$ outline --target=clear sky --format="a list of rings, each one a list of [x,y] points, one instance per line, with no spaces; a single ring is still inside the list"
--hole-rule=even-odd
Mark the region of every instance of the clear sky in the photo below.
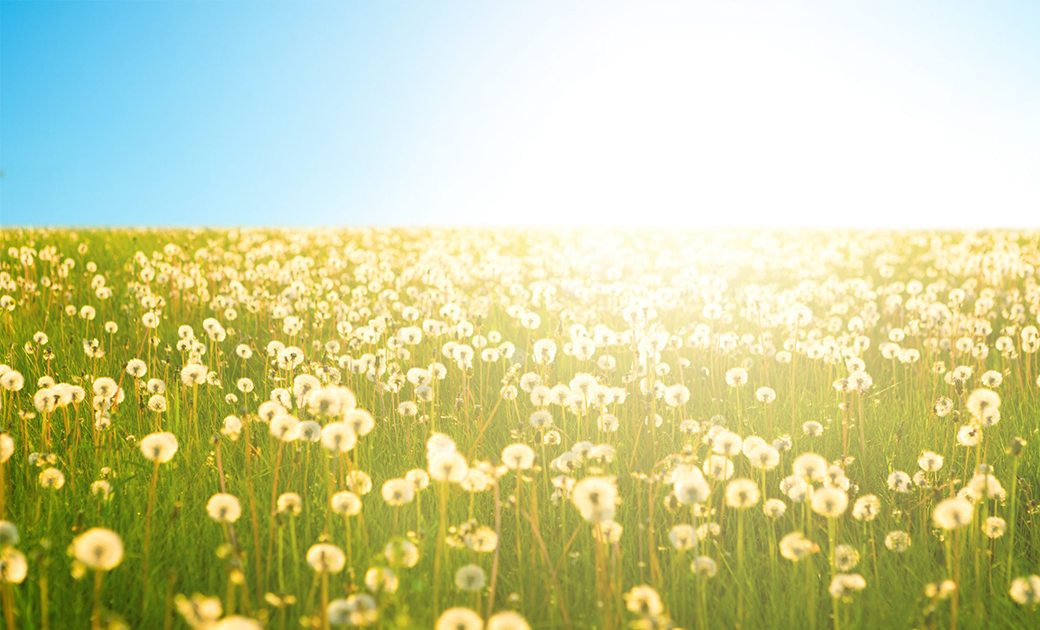
[[[324,2],[46,2],[2,0],[0,9],[0,225],[391,225],[414,224],[847,225],[867,227],[1040,225],[1040,5],[1032,1],[694,2],[442,1]]]

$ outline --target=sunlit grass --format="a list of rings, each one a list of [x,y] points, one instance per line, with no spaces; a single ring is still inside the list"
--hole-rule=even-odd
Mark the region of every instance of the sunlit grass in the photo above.
[[[628,627],[944,628],[1035,627],[1040,563],[1037,327],[1037,233],[933,234],[406,231],[127,231],[5,230],[0,265],[0,428],[0,603],[6,628],[328,628],[333,626],[480,628]]]

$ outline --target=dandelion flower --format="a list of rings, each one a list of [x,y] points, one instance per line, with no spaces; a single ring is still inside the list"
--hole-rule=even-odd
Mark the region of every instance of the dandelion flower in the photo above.
[[[626,606],[629,611],[646,617],[656,617],[664,612],[663,604],[657,591],[653,587],[646,585],[643,585],[634,587],[624,595]]]
[[[836,599],[846,598],[853,593],[865,589],[867,584],[862,575],[839,573],[834,576],[828,589],[831,596]]]
[[[728,386],[732,388],[740,387],[746,384],[748,379],[747,371],[742,368],[730,368],[725,374],[725,380]]]
[[[208,500],[206,508],[210,518],[219,523],[234,523],[241,515],[241,508],[239,500],[234,495],[223,493],[216,493]]]
[[[529,469],[533,466],[535,455],[534,451],[526,444],[517,443],[506,446],[502,452],[502,463],[508,468],[514,470],[525,470]]]
[[[147,402],[147,406],[149,410],[155,413],[164,413],[167,409],[167,401],[165,396],[161,394],[155,394],[150,396]]]
[[[316,572],[323,573],[339,573],[345,567],[346,559],[344,552],[337,546],[327,543],[320,543],[312,546],[308,551],[306,555],[306,561]]]
[[[765,515],[773,519],[778,519],[783,517],[786,512],[787,506],[782,500],[774,498],[767,499],[763,505],[763,511]]]
[[[676,498],[680,503],[688,505],[703,503],[707,500],[710,494],[710,487],[704,479],[702,475],[690,472],[684,474],[677,479],[673,487],[673,492]]]
[[[766,444],[761,444],[753,449],[748,456],[749,460],[753,467],[764,470],[773,470],[779,463],[779,451],[773,446]]]
[[[911,544],[912,540],[910,536],[907,532],[900,530],[895,530],[887,533],[884,543],[889,550],[898,553],[902,553],[908,550]]]
[[[992,390],[984,388],[977,388],[968,397],[965,405],[967,409],[972,416],[985,424],[996,424],[991,421],[994,415],[999,418],[999,408],[1001,404],[1001,400],[999,394]]]
[[[918,460],[918,464],[921,470],[925,472],[936,472],[942,468],[944,460],[942,456],[931,451],[924,451]]]
[[[145,457],[151,461],[158,463],[164,463],[169,462],[177,451],[179,446],[176,436],[172,433],[167,432],[151,433],[144,437],[140,442],[140,448]]]
[[[302,499],[299,494],[292,492],[286,492],[278,496],[276,502],[276,511],[280,514],[299,515],[302,510]]]
[[[56,490],[61,489],[65,483],[65,477],[61,470],[53,467],[50,467],[43,470],[39,476],[39,484],[44,488]]]
[[[983,531],[987,537],[994,539],[999,538],[1004,535],[1007,527],[1006,522],[1003,518],[995,516],[990,516],[983,522]]]
[[[717,572],[717,564],[711,557],[705,556],[698,556],[691,562],[691,571],[698,576],[706,578],[711,578],[715,576]]]
[[[326,614],[331,625],[364,627],[375,623],[379,617],[379,611],[375,600],[369,595],[365,593],[355,593],[344,599],[338,599],[331,601],[326,609]]]
[[[401,538],[396,538],[387,543],[384,549],[384,556],[389,564],[393,566],[413,567],[419,562],[419,551],[417,546],[409,540]]]
[[[972,519],[974,508],[971,503],[964,499],[960,498],[951,498],[944,500],[937,504],[933,511],[933,520],[936,526],[945,530],[952,530],[967,525]]]
[[[1020,605],[1035,606],[1040,603],[1040,575],[1034,575],[1026,577],[1018,577],[1013,580],[1009,592],[1012,599]]]
[[[972,447],[978,444],[981,439],[981,432],[978,427],[973,424],[967,424],[960,427],[956,435],[957,441],[961,446]]]
[[[341,491],[332,495],[330,502],[330,506],[334,513],[349,516],[357,515],[361,511],[362,505],[361,501],[357,495],[350,491]]]
[[[392,569],[385,567],[373,567],[367,570],[364,577],[365,586],[368,590],[374,593],[384,592],[391,593],[396,592],[399,586],[399,581],[396,575]]]
[[[0,464],[4,463],[10,459],[14,452],[15,448],[15,444],[13,439],[8,433],[0,433]]]
[[[531,630],[531,627],[524,617],[518,613],[511,611],[504,611],[494,614],[489,618],[486,626],[486,630]]]
[[[482,617],[472,610],[468,608],[460,607],[446,609],[438,618],[435,625],[435,630],[483,630],[484,626]]]
[[[876,518],[880,511],[880,502],[876,495],[870,494],[858,497],[853,506],[853,517],[857,520],[867,522],[872,521]]]
[[[727,505],[732,508],[741,509],[747,508],[754,505],[758,502],[760,495],[759,490],[755,482],[749,479],[735,479],[727,484],[725,495]]]
[[[835,567],[842,573],[846,573],[852,570],[858,563],[860,559],[860,553],[853,547],[846,544],[840,544],[835,547],[834,552]]]
[[[385,502],[389,505],[397,507],[408,503],[413,500],[415,493],[415,485],[406,479],[400,478],[396,478],[385,481],[381,489],[381,494]]]
[[[181,379],[183,384],[189,387],[193,387],[206,382],[208,374],[208,370],[205,366],[198,364],[188,364],[183,367],[181,371]]]
[[[468,564],[460,568],[456,571],[454,581],[457,588],[463,591],[470,592],[474,592],[479,591],[484,588],[486,581],[486,575],[483,569],[479,566],[475,564]]]
[[[328,424],[322,429],[321,436],[321,443],[324,448],[334,453],[345,453],[350,451],[356,446],[357,440],[355,432],[344,422],[333,422]]]
[[[776,393],[771,387],[760,387],[755,391],[755,396],[758,401],[764,404],[771,404],[776,398]]]
[[[823,516],[830,518],[835,518],[842,515],[846,510],[848,503],[848,495],[840,489],[828,487],[824,487],[814,491],[810,500],[810,505],[813,511]]]
[[[222,619],[215,624],[211,626],[212,630],[263,630],[262,626],[258,621],[242,616],[232,615]]]
[[[20,584],[25,580],[28,570],[28,565],[25,555],[13,547],[0,547],[0,583]]]
[[[692,525],[684,524],[680,524],[672,527],[669,532],[669,541],[672,547],[679,551],[685,551],[694,547],[697,542],[695,530]]]
[[[795,475],[807,481],[823,482],[828,468],[828,463],[823,457],[814,453],[803,453],[796,458],[793,463],[793,471]]]
[[[454,452],[448,453],[439,453],[430,458],[428,462],[428,471],[432,479],[444,482],[459,483],[465,476],[468,467],[465,459],[460,453]]]
[[[586,477],[575,484],[571,494],[572,501],[586,521],[597,523],[613,520],[616,511],[617,489],[614,480],[602,477]]]
[[[17,392],[23,389],[24,385],[24,378],[22,374],[15,370],[10,370],[2,375],[0,378],[0,387],[9,392]]]
[[[820,422],[816,421],[808,421],[803,423],[802,428],[804,434],[811,437],[817,437],[823,434],[824,428]]]
[[[92,528],[81,534],[74,539],[72,545],[72,553],[79,562],[91,570],[108,571],[118,566],[123,557],[123,546],[121,538],[112,530],[101,528]]]
[[[890,490],[895,492],[904,494],[910,492],[912,485],[912,481],[910,477],[907,473],[900,471],[894,471],[887,477],[887,484]]]
[[[786,535],[780,540],[779,545],[780,550],[783,557],[793,562],[796,562],[818,551],[819,547],[809,539],[801,532],[793,532]]]

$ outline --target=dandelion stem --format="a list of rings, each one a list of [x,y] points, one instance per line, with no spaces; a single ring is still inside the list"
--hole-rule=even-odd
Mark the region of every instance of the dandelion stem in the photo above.
[[[92,630],[100,630],[102,626],[101,623],[101,602],[102,588],[103,572],[96,569],[95,574],[93,594],[93,606],[91,618],[91,624]]]
[[[1016,524],[1018,519],[1017,508],[1017,486],[1018,476],[1017,474],[1020,457],[1016,455],[1012,455],[1013,460],[1012,465],[1012,474],[1010,486],[1010,494],[1008,544],[1006,576],[1006,585],[1010,585],[1012,577],[1015,556],[1014,551]]]
[[[143,552],[142,587],[142,611],[146,611],[148,603],[149,552],[150,545],[151,525],[160,462],[157,459],[154,464],[149,490],[146,512]]]

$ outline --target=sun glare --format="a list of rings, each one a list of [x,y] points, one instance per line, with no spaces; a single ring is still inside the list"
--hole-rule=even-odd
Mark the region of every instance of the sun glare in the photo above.
[[[694,37],[678,34],[629,43],[559,82],[548,76],[540,102],[546,104],[521,132],[502,132],[504,161],[493,161],[468,191],[475,207],[495,207],[494,220],[509,215],[531,224],[591,224],[709,226],[801,226],[906,227],[932,224],[975,225],[990,219],[979,208],[1001,208],[999,215],[1012,223],[1029,220],[1013,209],[1023,207],[1023,189],[1040,195],[1019,154],[1000,148],[978,120],[965,118],[971,103],[939,113],[928,105],[946,95],[903,85],[899,76],[881,76],[872,70],[871,61],[851,55],[833,61],[818,54],[819,42],[774,41],[750,37]]]

